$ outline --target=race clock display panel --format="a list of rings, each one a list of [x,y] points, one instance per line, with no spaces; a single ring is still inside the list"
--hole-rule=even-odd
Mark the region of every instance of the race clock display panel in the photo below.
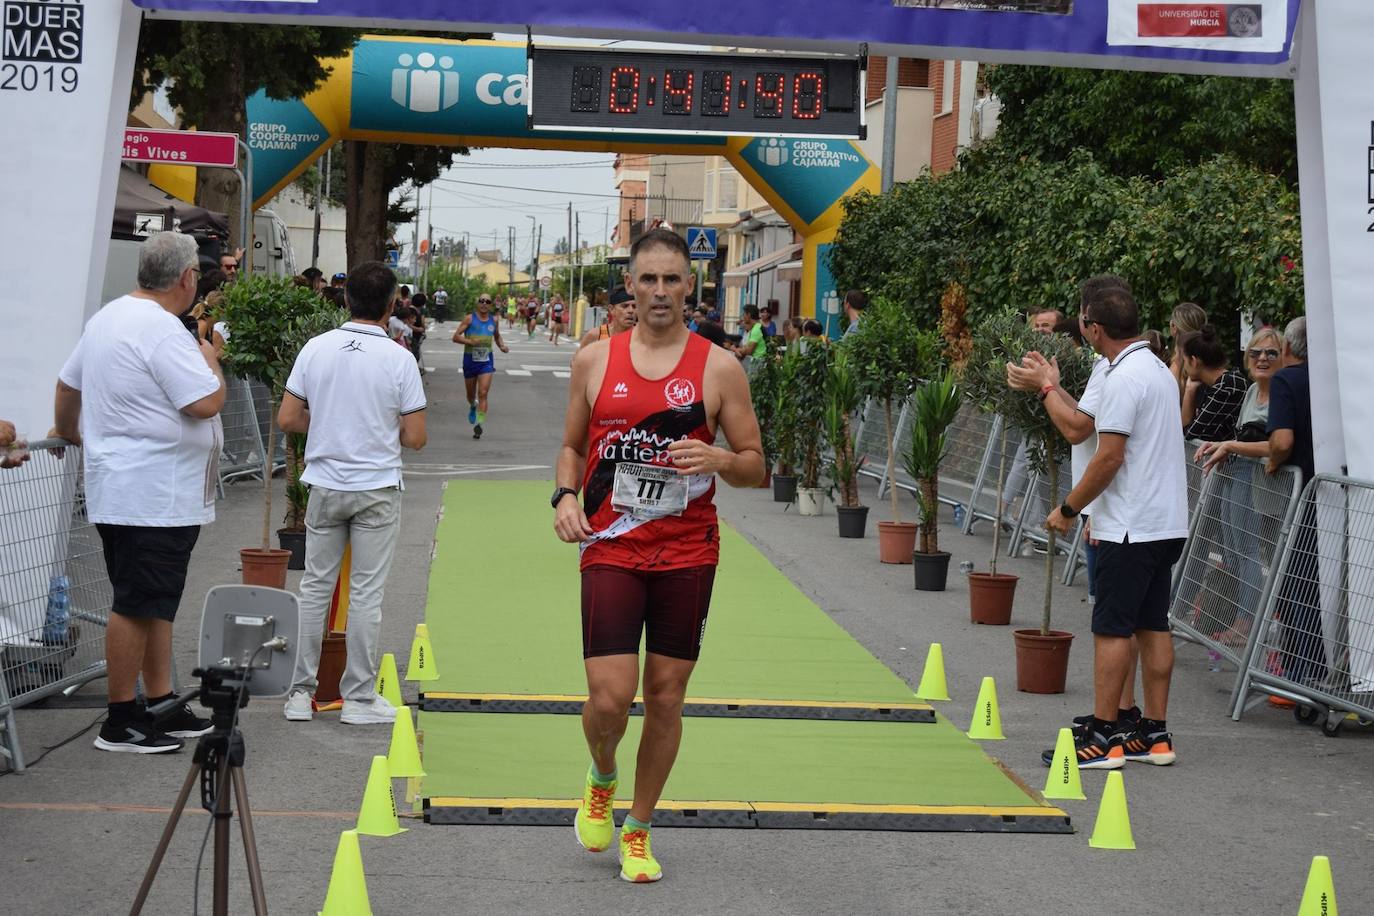
[[[541,130],[817,137],[861,139],[865,137],[863,96],[866,62],[864,58],[791,57],[767,53],[679,53],[656,51],[609,51],[603,48],[530,49],[528,108],[530,126]]]

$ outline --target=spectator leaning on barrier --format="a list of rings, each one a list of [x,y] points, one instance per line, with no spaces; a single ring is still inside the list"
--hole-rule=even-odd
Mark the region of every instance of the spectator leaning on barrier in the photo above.
[[[15,425],[11,421],[0,420],[0,448],[4,453],[0,458],[0,468],[7,469],[17,467],[29,460],[30,456],[26,447],[27,443],[18,437]]]
[[[141,673],[149,707],[172,699],[175,687],[171,682],[172,626],[183,592],[190,556],[202,525],[213,521],[220,437],[217,416],[225,400],[224,380],[212,345],[187,333],[179,317],[192,307],[198,275],[196,242],[189,236],[167,231],[148,238],[139,250],[138,289],[105,305],[87,324],[77,346],[58,375],[53,434],[83,446],[87,511],[100,536],[114,597],[105,637],[109,714],[94,743],[98,749],[146,754],[179,750],[183,738],[207,733],[212,725],[183,704],[155,723],[135,701],[136,681]]]
[[[359,264],[350,274],[345,289],[352,320],[309,341],[301,351],[287,380],[278,420],[283,431],[308,433],[302,481],[311,488],[307,509],[306,568],[300,586],[301,648],[284,714],[289,721],[311,720],[324,623],[346,546],[352,544],[346,669],[340,683],[343,723],[352,725],[391,723],[397,710],[375,692],[380,655],[380,630],[384,585],[397,542],[400,515],[402,447],[419,450],[426,444],[425,395],[415,359],[389,341],[385,330],[396,298],[396,278],[390,269],[376,261]]]
[[[1118,768],[1127,758],[1162,765],[1174,763],[1176,753],[1165,721],[1174,656],[1169,624],[1171,568],[1181,555],[1188,529],[1182,426],[1174,383],[1168,369],[1141,340],[1137,305],[1128,291],[1114,286],[1092,296],[1080,318],[1085,338],[1109,361],[1096,411],[1097,451],[1063,505],[1050,513],[1045,525],[1067,535],[1081,507],[1093,505],[1093,534],[1098,540],[1097,597],[1092,616],[1095,652],[1095,697],[1093,717],[1073,730],[1080,768]],[[1118,703],[1131,666],[1131,635],[1138,641],[1144,684],[1144,715],[1134,729],[1119,722]],[[1044,762],[1052,761],[1053,751],[1045,751]]]
[[[1326,660],[1320,624],[1320,593],[1316,514],[1314,505],[1306,501],[1295,524],[1293,548],[1279,594],[1276,616],[1283,625],[1282,675],[1293,681],[1310,684],[1319,682],[1326,676]],[[1284,333],[1284,366],[1271,380],[1267,431],[1269,451],[1266,472],[1274,475],[1282,465],[1294,465],[1300,470],[1304,486],[1315,474],[1309,377],[1307,361],[1306,319],[1301,317],[1289,322]],[[1292,705],[1285,700],[1276,705]]]
[[[1098,440],[1094,418],[1099,411],[1108,362],[1103,356],[1095,362],[1084,390],[1077,399],[1061,387],[1057,363],[1046,359],[1037,351],[1024,356],[1021,365],[1007,364],[1008,386],[1019,390],[1038,391],[1048,415],[1059,431],[1071,443],[1071,485],[1077,486],[1097,450]],[[1092,535],[1092,504],[1088,503],[1078,511],[1083,517],[1089,600],[1096,603],[1098,542]],[[1134,700],[1135,688],[1136,648],[1133,639],[1131,649],[1131,661],[1120,697],[1117,721],[1133,724],[1141,717]],[[1085,310],[1090,302],[1102,291],[1115,288],[1130,293],[1130,287],[1124,279],[1113,275],[1102,275],[1085,280],[1080,289],[1080,311]],[[1083,344],[1081,323],[1073,318],[1076,333],[1072,335]]]
[[[1236,619],[1216,637],[1221,642],[1238,647],[1245,645],[1260,602],[1263,578],[1259,532],[1277,525],[1277,520],[1260,514],[1255,506],[1254,477],[1259,465],[1251,462],[1228,462],[1225,491],[1221,495],[1221,532],[1223,547],[1223,570],[1239,584],[1236,605]],[[1275,328],[1266,327],[1253,334],[1246,348],[1246,366],[1252,382],[1245,393],[1232,439],[1216,442],[1203,442],[1194,457],[1207,474],[1234,455],[1258,461],[1269,457],[1267,431],[1271,380],[1279,368],[1283,345],[1282,337]],[[1267,540],[1270,544],[1277,540],[1277,531],[1271,531]]]
[[[1181,417],[1184,427],[1184,438],[1190,440],[1221,441],[1232,437],[1248,385],[1239,371],[1229,366],[1226,349],[1213,326],[1207,324],[1199,331],[1181,336],[1179,348],[1183,355],[1182,364],[1186,380],[1181,409]]]

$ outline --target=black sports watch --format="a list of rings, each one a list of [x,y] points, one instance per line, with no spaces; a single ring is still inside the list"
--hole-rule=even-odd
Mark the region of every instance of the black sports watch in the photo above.
[[[1061,504],[1060,511],[1061,515],[1066,519],[1070,519],[1075,517],[1079,514],[1079,510],[1073,509],[1066,501]]]
[[[574,489],[565,487],[560,487],[555,490],[550,500],[552,508],[556,509],[562,498],[566,495],[570,495],[576,496],[578,491]]]

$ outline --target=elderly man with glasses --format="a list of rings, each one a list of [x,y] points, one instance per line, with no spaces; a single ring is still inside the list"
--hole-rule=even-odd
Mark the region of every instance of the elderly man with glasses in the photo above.
[[[504,354],[509,351],[500,334],[498,317],[492,312],[493,300],[491,294],[483,293],[478,296],[476,311],[467,315],[455,330],[452,341],[464,345],[463,370],[467,399],[469,406],[468,422],[473,426],[473,439],[480,439],[484,431],[490,390],[495,370],[492,350],[493,342]]]

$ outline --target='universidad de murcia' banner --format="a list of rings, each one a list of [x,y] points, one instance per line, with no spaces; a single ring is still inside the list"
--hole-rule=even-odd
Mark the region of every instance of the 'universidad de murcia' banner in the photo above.
[[[1263,0],[1248,2],[1160,2],[1156,0],[1110,0],[1107,38],[1110,45],[1218,50],[1246,50],[1260,52],[1283,50],[1287,37],[1287,0]]]
[[[733,0],[636,0],[578,0],[574,3],[538,0],[409,0],[399,4],[391,0],[132,0],[138,6],[172,15],[366,26],[382,23],[430,28],[444,22],[455,30],[523,33],[527,25],[541,35],[663,40],[667,35],[682,43],[736,45],[768,49],[853,51],[866,42],[874,53],[940,57],[945,49],[957,49],[960,59],[1110,67],[1112,57],[1135,69],[1178,70],[1182,61],[1198,72],[1291,76],[1288,65],[1300,0],[1263,0],[1259,2],[1138,2],[1131,0],[791,0],[785,5]]]

